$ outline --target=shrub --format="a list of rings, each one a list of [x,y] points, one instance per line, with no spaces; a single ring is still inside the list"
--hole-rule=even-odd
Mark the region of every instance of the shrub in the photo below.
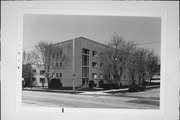
[[[93,80],[90,80],[89,83],[89,87],[91,88],[95,87],[95,84]]]
[[[49,82],[49,89],[60,89],[62,87],[62,83],[61,83],[60,79],[54,78],[50,80],[52,81]]]
[[[130,85],[129,88],[129,92],[138,92],[139,90],[139,86],[137,85]]]
[[[22,88],[24,88],[25,87],[24,82],[23,80],[22,82]]]
[[[110,90],[111,89],[111,85],[109,84],[104,84],[103,87],[104,90]]]
[[[141,91],[145,91],[146,88],[145,85],[139,85],[139,90]]]
[[[24,87],[31,87],[31,85],[30,78],[25,78],[25,82],[24,80],[25,84],[24,82]]]
[[[104,82],[105,81],[101,80],[99,82],[99,88],[103,88]]]
[[[146,80],[144,83],[145,86],[151,86],[156,85],[160,85],[160,82],[152,82],[151,80],[151,83],[148,83]]]
[[[114,83],[112,84],[111,85],[111,89],[119,89],[119,88],[118,84]]]
[[[120,86],[121,89],[125,88],[129,88],[129,85],[124,85]]]

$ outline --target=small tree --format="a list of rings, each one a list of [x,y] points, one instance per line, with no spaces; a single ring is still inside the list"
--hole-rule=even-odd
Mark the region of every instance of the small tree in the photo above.
[[[32,63],[31,65],[32,61],[31,56],[31,52],[26,52],[28,51],[23,50],[22,63],[22,76],[24,79],[24,83],[25,85],[24,86],[28,87],[32,87],[32,83],[33,83],[32,79],[34,75],[34,73],[32,71]]]
[[[105,81],[101,80],[99,82],[99,87],[102,88],[103,88],[104,82]]]
[[[134,85],[135,85],[136,82],[135,81],[137,69],[136,70],[137,64],[137,60],[135,58],[135,52],[132,52],[128,57],[127,62],[126,60],[126,65],[129,77],[131,80],[131,84]]]
[[[89,87],[92,88],[96,85],[95,84],[93,80],[90,80],[89,83]]]
[[[62,87],[62,83],[61,83],[60,79],[56,78],[53,78],[49,83],[49,88],[52,89],[60,89]]]
[[[150,82],[148,82],[150,85],[151,81],[151,80],[153,76],[154,75],[160,72],[159,63],[158,65],[159,61],[159,57],[155,55],[153,51],[149,51],[147,55],[146,67],[147,67],[148,81]]]
[[[121,37],[123,36],[120,36],[115,33],[112,38],[109,42],[108,44],[109,48],[107,49],[106,54],[110,54],[108,55],[112,56],[107,59],[103,59],[105,64],[106,64],[108,69],[105,70],[107,74],[108,73],[112,73],[108,75],[111,77],[113,74],[115,78],[118,85],[121,85],[122,77],[123,73],[126,72],[127,67],[126,63],[127,65],[127,59],[128,61],[129,57],[134,50],[135,50],[136,46],[136,44],[134,42],[126,41]],[[110,67],[107,66],[111,65],[110,66]]]
[[[33,83],[32,79],[34,75],[32,71],[32,66],[29,62],[28,64],[24,64],[22,67],[22,77],[24,78],[25,86],[26,87],[32,87],[32,83]]]
[[[58,69],[61,69],[61,66],[58,64],[61,63],[61,64],[65,63],[69,61],[66,58],[66,62],[65,61],[65,59],[66,57],[64,53],[63,55],[62,48],[60,48],[60,47],[47,42],[41,41],[36,45],[36,46],[34,51],[32,51],[33,57],[37,64],[43,64],[45,72],[44,76],[45,76],[46,80],[47,78],[48,87],[49,89],[49,84],[50,80],[51,80]]]
[[[23,53],[22,60],[22,64],[28,64],[32,63],[32,57],[31,59],[32,55],[31,52],[27,52],[24,48]]]
[[[137,67],[138,81],[139,85],[140,85],[144,86],[145,78],[145,76],[147,72],[147,68],[146,64],[147,60],[147,56],[148,50],[143,48],[138,48],[140,49],[137,49],[135,53],[135,57],[137,64],[136,69]]]

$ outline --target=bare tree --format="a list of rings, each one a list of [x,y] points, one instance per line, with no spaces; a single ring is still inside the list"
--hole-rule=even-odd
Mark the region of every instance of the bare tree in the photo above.
[[[115,33],[112,38],[110,42],[108,44],[109,48],[107,53],[112,56],[108,59],[110,60],[107,62],[111,64],[111,68],[109,68],[109,71],[113,72],[115,78],[117,83],[119,84],[117,85],[121,85],[122,77],[123,73],[126,69],[127,59],[129,59],[129,55],[130,57],[132,50],[133,52],[136,47],[136,44],[134,42],[126,41],[124,40],[122,36],[120,36]]]
[[[155,55],[153,51],[148,51],[147,56],[146,67],[147,65],[147,70],[149,85],[151,82],[151,80],[153,76],[154,75],[160,72],[160,70],[159,65],[160,67],[159,62],[159,57],[156,55]]]
[[[22,59],[23,57],[22,62],[22,64],[25,64],[32,63],[31,54],[31,52],[27,52],[26,50],[23,50],[23,54]]]
[[[126,76],[126,78],[130,79],[132,86],[135,86],[136,84],[137,83],[144,88],[145,79],[148,75],[150,80],[154,74],[158,72],[157,70],[158,64],[158,57],[154,55],[154,52],[144,48],[137,48],[136,44],[135,43],[130,41],[126,41],[120,36],[115,33],[110,41],[109,40],[108,46],[109,46],[104,53],[110,56],[102,59],[103,62],[106,66],[104,70],[104,73],[106,77],[109,81],[110,84],[111,82],[111,76],[114,76],[114,78],[116,82],[119,86],[123,83],[120,82],[122,81],[124,76]]]
[[[22,77],[24,78],[24,82],[23,86],[28,87],[32,87],[33,80],[32,79],[34,75],[32,69],[32,65],[29,63],[25,63],[27,64],[23,64],[22,71]]]
[[[47,80],[48,86],[49,89],[49,84],[50,80],[51,80],[58,69],[61,69],[62,65],[60,64],[67,62],[67,58],[65,62],[65,59],[66,57],[64,53],[63,55],[62,48],[60,48],[60,47],[47,42],[41,41],[35,46],[35,50],[32,51],[32,55],[34,59],[34,61],[38,64],[42,64],[44,67],[45,72],[44,75]]]
[[[46,49],[45,54],[45,66],[44,64],[45,70],[45,74],[48,81],[48,86],[49,84],[49,83],[52,77],[53,77],[57,70],[62,68],[62,64],[64,63],[64,65],[67,61],[65,61],[65,57],[66,59],[67,60],[67,59],[65,55],[66,54],[62,54],[62,49],[58,47],[56,47],[52,45],[50,47],[49,45]]]
[[[136,55],[133,53],[131,53],[131,55],[129,57],[126,65],[128,69],[128,75],[131,81],[131,84],[134,85],[135,85],[135,84],[136,71],[137,73],[136,68],[137,63],[136,65],[136,60],[134,56]]]
[[[32,61],[31,56],[31,52],[29,52],[25,50],[23,50],[22,63],[22,76],[24,79],[23,84],[22,85],[26,87],[32,87],[33,80],[32,79],[34,75],[34,73],[32,71],[32,63],[31,65]]]
[[[138,79],[138,82],[140,86],[144,87],[145,77],[147,73],[147,67],[146,62],[147,64],[147,59],[148,49],[140,48],[135,51],[135,55],[134,58],[135,56],[136,67]]]
[[[111,55],[112,51],[110,49],[112,48],[107,47],[106,51],[103,52],[101,59],[101,61],[103,65],[103,70],[104,78],[108,84],[111,84],[112,82],[112,77],[114,74],[112,63]]]

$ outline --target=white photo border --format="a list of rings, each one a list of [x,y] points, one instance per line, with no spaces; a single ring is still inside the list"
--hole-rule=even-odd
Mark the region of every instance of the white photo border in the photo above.
[[[96,6],[91,9],[90,8],[86,9],[82,6],[89,3],[82,3],[80,7],[77,10],[76,6],[71,5],[66,5],[69,3],[63,2],[56,2],[52,3],[50,2],[46,2],[46,6],[43,2],[43,7],[37,6],[33,7],[36,2],[31,2],[33,3],[28,5],[28,2],[15,2],[10,5],[10,3],[2,2],[5,7],[9,6],[18,5],[10,9],[14,9],[16,14],[16,18],[18,28],[16,28],[18,31],[18,38],[15,38],[17,42],[16,49],[16,67],[17,73],[15,85],[15,108],[13,107],[14,112],[13,115],[17,114],[17,118],[35,119],[41,118],[43,114],[50,113],[48,117],[45,114],[44,119],[49,119],[53,118],[57,119],[62,118],[71,118],[71,115],[83,115],[81,116],[77,116],[76,118],[80,117],[85,116],[89,119],[87,115],[90,114],[104,114],[104,119],[108,119],[107,115],[111,116],[112,114],[121,118],[121,119],[134,120],[135,118],[139,118],[139,120],[151,120],[153,117],[153,120],[168,120],[168,118],[171,118],[170,114],[166,115],[168,106],[167,107],[167,103],[170,103],[169,99],[167,100],[168,96],[166,92],[168,92],[167,88],[169,88],[167,85],[170,83],[170,88],[174,85],[176,86],[171,90],[174,91],[177,89],[177,94],[179,93],[177,84],[166,80],[171,80],[174,82],[176,81],[171,79],[172,75],[173,74],[169,74],[169,70],[167,70],[169,67],[169,59],[167,60],[168,55],[173,52],[168,52],[170,47],[176,46],[176,40],[175,43],[170,42],[169,28],[170,28],[169,18],[177,18],[169,14],[173,12],[172,7],[165,7],[163,8],[163,4],[168,6],[168,2],[163,3],[159,2],[157,2],[150,5],[155,6],[156,10],[148,11],[150,10],[145,8],[136,10],[135,8],[131,9],[127,6],[127,9],[121,10],[106,7],[98,9],[98,5],[102,3],[98,1]],[[127,16],[150,17],[161,17],[161,74],[160,95],[160,110],[149,110],[142,109],[144,110],[134,109],[99,109],[91,108],[93,109],[87,108],[65,108],[65,112],[63,115],[61,112],[61,107],[57,108],[53,108],[41,107],[43,108],[23,107],[21,106],[22,100],[21,92],[22,92],[21,80],[22,76],[22,60],[23,38],[23,14],[51,14],[58,15],[82,15],[115,16]],[[3,33],[8,33],[12,34],[12,32],[6,31],[2,29],[2,42],[3,44],[4,37],[6,41],[7,36],[3,36]],[[63,5],[58,9],[56,5],[57,4],[64,4],[69,7],[62,7]],[[8,83],[5,83],[2,78],[2,89],[6,89],[3,87]],[[156,9],[158,3],[161,4],[162,9]],[[123,2],[119,2],[115,3],[110,3],[111,4],[118,4],[123,5]],[[136,2],[132,2],[136,7],[140,7]],[[4,67],[4,62],[2,58],[2,70]],[[44,7],[50,5],[47,3],[51,3],[49,8]],[[8,74],[3,72],[2,77],[3,78],[5,74]],[[172,6],[177,2],[175,2],[169,5]],[[30,111],[31,116],[27,117]],[[132,3],[125,2],[126,5]],[[39,6],[41,2],[37,2]],[[6,114],[2,114],[7,118]],[[178,63],[173,63],[178,66]],[[108,2],[102,4],[109,4]],[[96,3],[91,3],[92,5],[94,4],[96,5]],[[148,5],[146,2],[145,4],[147,7]],[[175,57],[177,62],[179,60]],[[68,9],[71,7],[72,6],[72,9]],[[176,36],[174,39],[177,40]],[[174,47],[176,49],[179,47]],[[176,76],[177,71],[175,71]],[[176,101],[175,99],[171,101]],[[73,2],[71,3],[78,4]],[[175,31],[175,29],[171,28]],[[5,53],[1,54],[4,55]],[[177,55],[176,53],[173,54]],[[7,117],[11,118],[10,116]],[[108,5],[103,5],[106,6]],[[178,39],[177,42],[178,44]],[[82,119],[84,118],[79,118]]]

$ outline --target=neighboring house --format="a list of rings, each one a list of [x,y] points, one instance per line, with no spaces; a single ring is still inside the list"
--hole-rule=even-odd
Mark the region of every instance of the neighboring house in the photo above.
[[[104,55],[105,52],[109,47],[105,45],[88,39],[83,37],[79,37],[74,39],[74,48],[73,45],[73,40],[70,40],[62,42],[57,43],[53,45],[53,46],[61,48],[61,54],[65,55],[65,60],[61,62],[60,61],[53,64],[57,67],[59,67],[54,75],[54,77],[60,78],[63,87],[72,86],[73,84],[72,79],[73,81],[73,76],[75,76],[75,86],[78,87],[84,87],[88,86],[88,82],[91,80],[94,80],[95,84],[98,86],[100,80],[105,80],[104,77],[104,63],[102,62]],[[126,84],[129,84],[128,80],[127,80],[123,82]],[[73,50],[74,52],[74,66],[73,65]],[[55,55],[59,55],[59,53],[54,53]],[[74,68],[74,70],[73,71],[73,66]]]
[[[44,65],[40,64],[31,64],[32,66],[33,78],[32,76],[33,86],[42,87],[48,86],[47,85],[47,80],[45,80],[45,78],[44,73],[45,75]]]
[[[27,64],[23,64],[22,79],[22,80],[24,87],[39,87],[37,86],[41,87],[39,86],[43,87],[47,86],[47,80],[45,80],[44,73],[45,73],[44,68],[44,66],[42,65],[35,64],[29,63]]]

